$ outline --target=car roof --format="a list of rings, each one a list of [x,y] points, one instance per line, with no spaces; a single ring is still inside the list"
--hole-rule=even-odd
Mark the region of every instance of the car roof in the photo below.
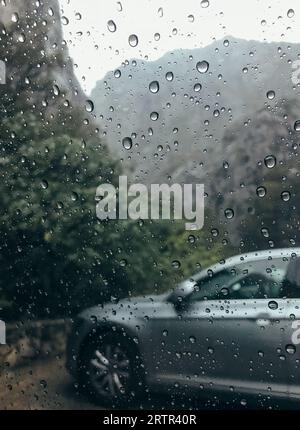
[[[208,271],[212,271],[214,274],[222,270],[226,270],[230,267],[247,262],[256,261],[265,259],[282,258],[289,258],[292,256],[300,256],[300,248],[296,247],[292,247],[290,248],[284,248],[264,250],[251,252],[233,256],[223,261],[208,267],[200,272],[199,272],[189,279],[197,280],[201,279],[206,276]]]

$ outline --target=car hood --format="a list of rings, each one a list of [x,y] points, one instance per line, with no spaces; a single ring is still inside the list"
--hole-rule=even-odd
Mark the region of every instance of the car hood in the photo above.
[[[101,320],[106,320],[119,319],[120,315],[129,314],[133,317],[144,317],[151,314],[155,310],[156,310],[161,306],[168,305],[167,299],[170,294],[170,292],[159,295],[153,295],[139,296],[123,299],[116,302],[110,302],[103,304],[94,306],[85,310],[79,314],[79,317],[92,320],[90,321]]]

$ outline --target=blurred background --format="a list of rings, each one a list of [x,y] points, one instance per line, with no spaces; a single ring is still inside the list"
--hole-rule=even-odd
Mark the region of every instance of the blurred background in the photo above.
[[[210,1],[177,3],[151,1],[91,2],[44,0],[1,0],[0,5],[0,58],[6,65],[6,83],[0,85],[0,248],[0,316],[7,324],[8,345],[0,348],[2,376],[0,395],[4,407],[28,406],[7,395],[12,392],[26,399],[15,386],[23,381],[24,375],[10,382],[11,370],[25,363],[32,370],[33,359],[54,359],[61,370],[66,336],[71,318],[85,307],[129,296],[158,293],[174,288],[178,282],[214,263],[238,253],[285,246],[299,246],[299,143],[300,121],[299,84],[292,79],[295,63],[300,57],[299,28],[300,10],[295,3],[255,1],[246,10],[232,2]],[[132,183],[204,183],[206,192],[204,229],[191,232],[185,231],[185,221],[98,221],[95,212],[95,193],[98,185],[105,182],[117,184],[119,174],[126,174]],[[38,369],[39,390],[46,391],[47,382]],[[159,82],[159,90],[153,93],[150,83]],[[131,145],[123,145],[126,137]]]

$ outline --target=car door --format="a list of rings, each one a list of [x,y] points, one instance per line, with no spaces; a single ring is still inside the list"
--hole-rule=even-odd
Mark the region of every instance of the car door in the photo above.
[[[287,301],[279,296],[278,277],[285,272],[279,267],[282,262],[259,260],[236,265],[202,280],[197,290],[188,297],[186,305],[179,315],[164,324],[168,333],[166,343],[168,352],[173,349],[172,366],[166,366],[162,378],[177,381],[182,384],[230,389],[235,388],[249,392],[268,392],[273,391],[285,395],[287,391],[287,374],[286,367],[281,355],[285,341],[284,331],[288,322]]]
[[[288,372],[288,388],[290,397],[298,399],[300,398],[300,329],[300,292],[298,297],[292,298],[288,300],[289,323],[286,329],[286,341],[282,353],[285,359]]]

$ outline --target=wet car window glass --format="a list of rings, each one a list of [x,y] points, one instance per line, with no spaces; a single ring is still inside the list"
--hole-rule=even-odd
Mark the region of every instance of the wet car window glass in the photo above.
[[[214,275],[213,274],[197,283],[195,287],[196,292],[191,294],[188,300],[192,301],[207,300],[230,299],[249,299],[276,298],[283,297],[282,284],[286,274],[288,262],[280,259],[269,261],[257,261],[251,264],[242,264],[230,268]]]
[[[252,408],[277,409],[300,400],[300,190],[300,0],[187,0],[0,0],[0,409],[180,409]]]

